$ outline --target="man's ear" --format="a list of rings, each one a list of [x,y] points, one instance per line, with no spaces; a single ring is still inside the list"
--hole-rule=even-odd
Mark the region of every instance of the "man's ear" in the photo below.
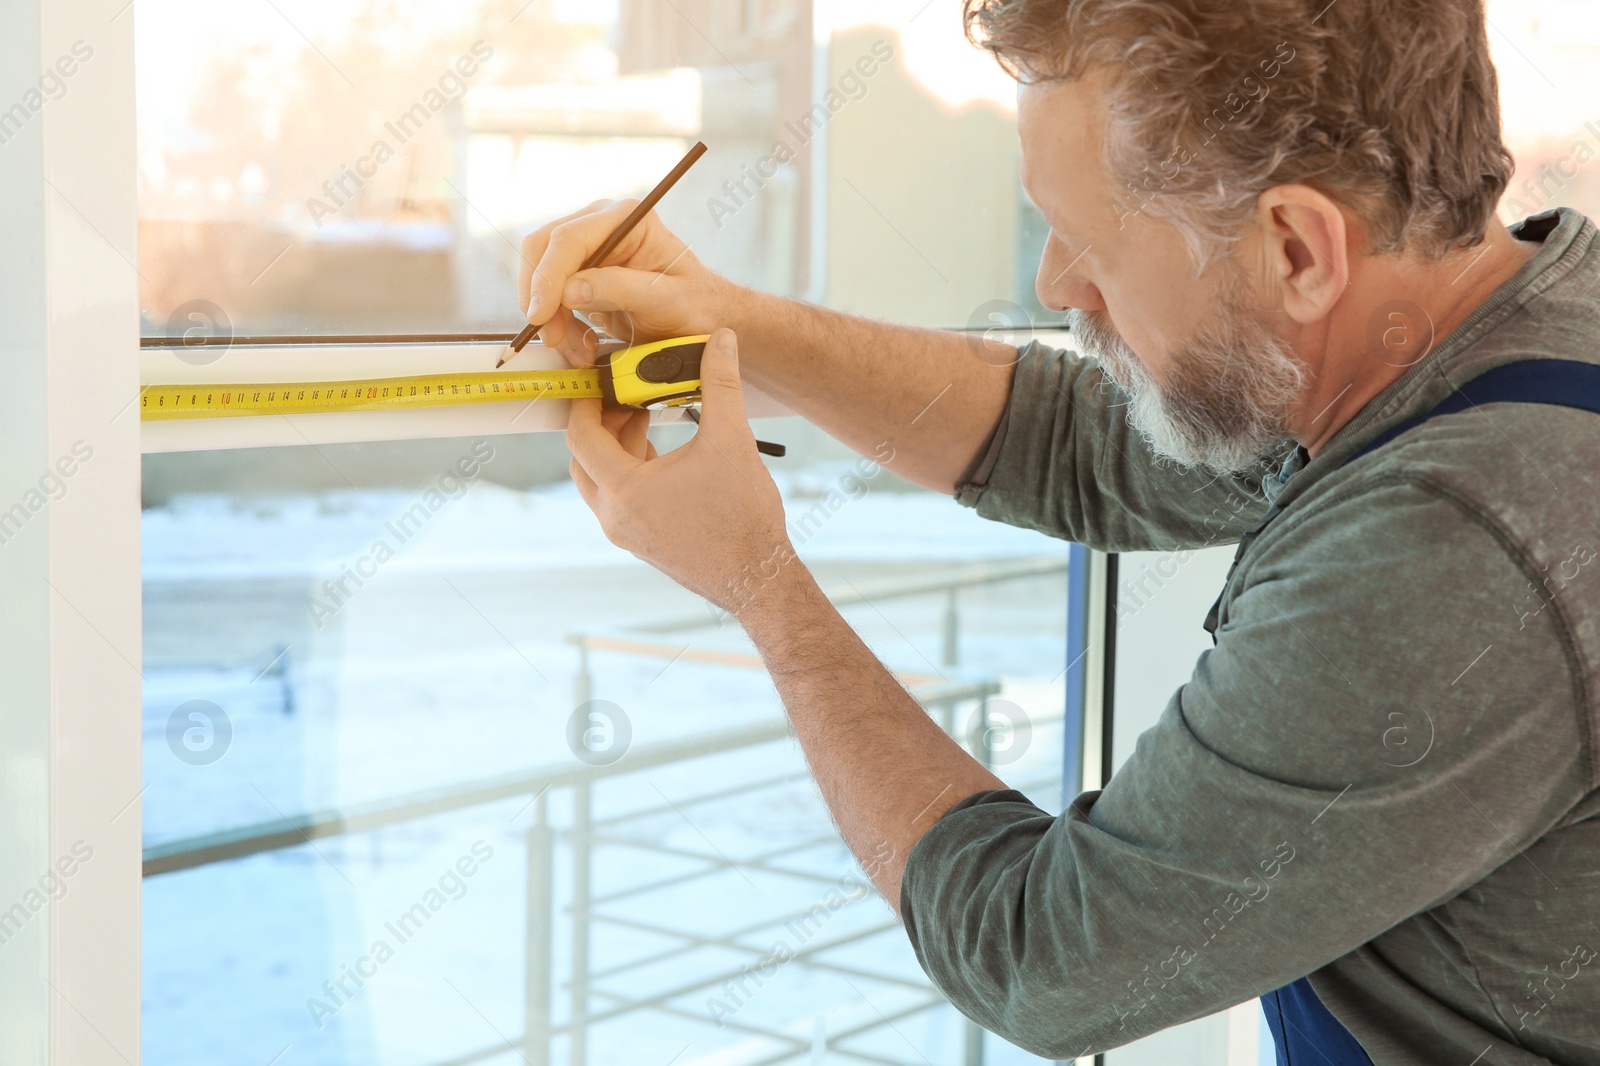
[[[1257,216],[1268,289],[1284,312],[1300,325],[1319,322],[1329,314],[1349,285],[1350,264],[1349,231],[1343,209],[1324,193],[1305,185],[1277,185],[1263,193],[1258,203]]]

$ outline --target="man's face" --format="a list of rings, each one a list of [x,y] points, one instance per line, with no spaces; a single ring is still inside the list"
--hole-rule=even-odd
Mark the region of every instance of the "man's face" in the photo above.
[[[1036,283],[1040,300],[1053,309],[1070,310],[1070,322],[1083,354],[1100,359],[1108,376],[1130,394],[1129,419],[1159,452],[1183,464],[1231,472],[1247,469],[1292,437],[1291,413],[1308,374],[1286,341],[1273,332],[1251,291],[1251,282],[1229,261],[1218,262],[1198,279],[1180,232],[1172,225],[1140,208],[1161,192],[1127,190],[1104,173],[1100,160],[1098,89],[1092,80],[1023,87],[1019,110],[1024,185],[1052,228]]]

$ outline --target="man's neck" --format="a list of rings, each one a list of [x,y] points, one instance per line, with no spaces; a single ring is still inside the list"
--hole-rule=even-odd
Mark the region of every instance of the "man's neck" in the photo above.
[[[1313,458],[1366,406],[1455,331],[1468,317],[1537,253],[1539,245],[1516,240],[1506,229],[1494,225],[1487,240],[1477,247],[1433,262],[1388,255],[1352,260],[1349,289],[1317,338],[1323,353],[1315,383],[1299,403],[1299,439]]]

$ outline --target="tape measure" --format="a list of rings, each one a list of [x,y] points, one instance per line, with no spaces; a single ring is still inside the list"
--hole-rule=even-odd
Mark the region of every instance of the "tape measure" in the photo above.
[[[141,419],[146,421],[375,410],[396,410],[498,402],[598,398],[615,407],[650,409],[688,406],[700,401],[700,364],[709,335],[600,351],[595,369],[446,374],[339,381],[144,386],[141,391]]]

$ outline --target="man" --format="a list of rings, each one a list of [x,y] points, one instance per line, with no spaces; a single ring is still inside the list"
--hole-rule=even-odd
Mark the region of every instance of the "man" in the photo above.
[[[1542,215],[1508,232],[1493,215],[1509,176],[1481,2],[1463,0],[966,0],[968,30],[1018,74],[1025,185],[1052,227],[1037,283],[1044,304],[1067,311],[1085,358],[1037,346],[981,359],[965,337],[875,323],[757,294],[713,275],[653,218],[601,270],[576,271],[631,205],[598,205],[531,235],[522,282],[529,321],[573,360],[586,361],[595,342],[574,311],[619,335],[654,338],[716,332],[705,359],[703,424],[694,442],[660,457],[646,439],[646,419],[574,407],[572,474],[611,538],[737,617],[763,654],[840,831],[901,917],[927,973],[963,1012],[1020,1046],[1056,1059],[1096,1052],[1263,995],[1285,1062],[1478,1065],[1600,1064],[1600,414],[1553,400],[1467,404],[1465,384],[1521,360],[1555,360],[1588,388],[1600,338],[1600,247],[1593,224],[1573,212]],[[832,609],[787,542],[779,497],[757,454],[741,404],[745,378],[898,473],[996,518],[1108,550],[1167,550],[1248,541],[1212,622],[1217,643],[1111,783],[1052,819],[967,756],[919,709]],[[1466,409],[1411,425],[1451,398]]]

